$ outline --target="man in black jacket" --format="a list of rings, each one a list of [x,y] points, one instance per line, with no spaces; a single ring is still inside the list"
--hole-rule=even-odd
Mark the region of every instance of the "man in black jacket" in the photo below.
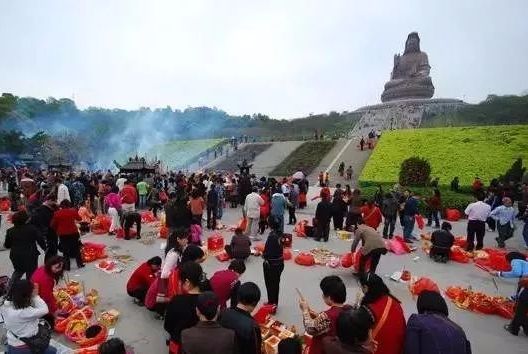
[[[51,257],[57,255],[58,249],[58,238],[55,232],[51,227],[51,221],[53,217],[54,213],[57,208],[56,202],[51,199],[47,199],[43,204],[34,209],[31,215],[30,223],[36,227],[40,232],[46,243],[45,261]]]
[[[225,328],[235,330],[236,341],[238,348],[238,353],[251,354],[261,354],[262,338],[260,328],[251,315],[260,300],[261,295],[260,290],[256,284],[252,282],[246,282],[239,287],[238,292],[238,302],[236,307],[228,309],[221,314],[220,324]]]
[[[316,210],[315,216],[316,224],[316,235],[315,240],[319,242],[322,238],[326,242],[328,241],[329,235],[330,222],[332,217],[333,211],[333,207],[328,197],[323,197],[322,201],[318,203]]]
[[[216,229],[216,223],[218,207],[218,193],[214,184],[212,184],[209,191],[207,195],[207,228],[214,230]]]

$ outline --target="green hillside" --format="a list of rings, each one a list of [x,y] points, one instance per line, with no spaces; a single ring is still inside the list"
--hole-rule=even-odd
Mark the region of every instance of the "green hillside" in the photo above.
[[[146,152],[146,156],[150,158],[156,157],[170,168],[178,167],[187,165],[189,163],[201,153],[206,151],[208,149],[213,147],[223,141],[223,139],[204,139],[191,140],[173,141],[155,146]]]
[[[440,177],[440,185],[449,185],[454,176],[459,176],[461,186],[469,186],[477,174],[486,183],[502,174],[510,167],[515,159],[521,157],[526,162],[528,158],[528,125],[511,125],[505,126],[467,127],[455,128],[435,128],[393,131],[384,133],[381,139],[362,172],[360,178],[360,185],[365,186],[376,184],[388,184],[397,182],[402,161],[413,156],[418,156],[429,160],[432,170],[431,177]]]
[[[528,96],[501,96],[491,95],[484,101],[475,105],[469,105],[453,114],[424,117],[422,121],[421,127],[467,126],[498,125],[521,124],[528,124]]]

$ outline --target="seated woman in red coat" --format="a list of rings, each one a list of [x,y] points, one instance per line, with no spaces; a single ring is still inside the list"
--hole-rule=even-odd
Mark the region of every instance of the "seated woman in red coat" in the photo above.
[[[366,273],[360,278],[360,282],[364,296],[360,304],[368,309],[371,313],[374,323],[372,331],[372,337],[378,344],[375,354],[399,354],[403,353],[406,328],[406,324],[402,307],[399,300],[393,296],[381,278],[375,274],[371,273]]]
[[[60,280],[63,276],[64,268],[64,258],[60,256],[52,256],[46,260],[45,264],[37,269],[32,275],[31,280],[33,284],[38,285],[38,294],[44,301],[48,305],[49,313],[44,317],[51,325],[53,328],[55,314],[58,309],[56,300],[53,294],[54,287]]]
[[[142,305],[144,302],[146,294],[151,285],[157,277],[157,273],[160,271],[161,267],[162,261],[160,257],[157,256],[150,259],[146,262],[139,266],[132,274],[127,284],[127,292],[129,296],[133,297],[138,304]]]

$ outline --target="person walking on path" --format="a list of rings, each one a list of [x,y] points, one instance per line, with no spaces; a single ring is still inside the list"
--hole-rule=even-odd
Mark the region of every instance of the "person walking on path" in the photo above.
[[[440,226],[439,214],[442,208],[440,191],[438,189],[434,189],[432,196],[426,200],[427,208],[427,226],[431,228],[434,219],[435,224],[435,228],[439,228]]]
[[[279,188],[272,196],[271,201],[270,219],[274,219],[277,224],[278,222],[277,231],[284,234],[284,215],[285,209],[291,205],[290,203],[282,193]]]
[[[470,252],[474,249],[479,250],[483,248],[483,240],[485,235],[486,229],[485,230],[486,221],[491,211],[490,205],[484,202],[485,197],[484,193],[477,193],[477,201],[468,205],[469,206],[465,209],[465,213],[468,217],[467,230],[467,244],[466,251]],[[475,245],[475,236],[476,238],[476,248]]]

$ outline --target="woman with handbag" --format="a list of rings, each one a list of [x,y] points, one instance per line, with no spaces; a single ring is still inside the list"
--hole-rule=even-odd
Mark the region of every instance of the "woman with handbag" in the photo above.
[[[40,324],[40,318],[44,316],[48,313],[48,307],[44,301],[38,294],[38,286],[34,286],[29,280],[19,280],[14,283],[10,293],[9,298],[0,309],[7,331],[7,354],[54,354],[58,351],[49,344],[51,336],[51,329],[49,325]]]
[[[399,354],[403,353],[405,336],[406,326],[403,310],[399,300],[392,295],[386,285],[380,277],[372,273],[366,273],[361,276],[360,281],[361,287],[364,294],[361,304],[363,306],[371,312],[372,317],[375,321],[372,331],[372,337],[378,344],[375,354]]]

